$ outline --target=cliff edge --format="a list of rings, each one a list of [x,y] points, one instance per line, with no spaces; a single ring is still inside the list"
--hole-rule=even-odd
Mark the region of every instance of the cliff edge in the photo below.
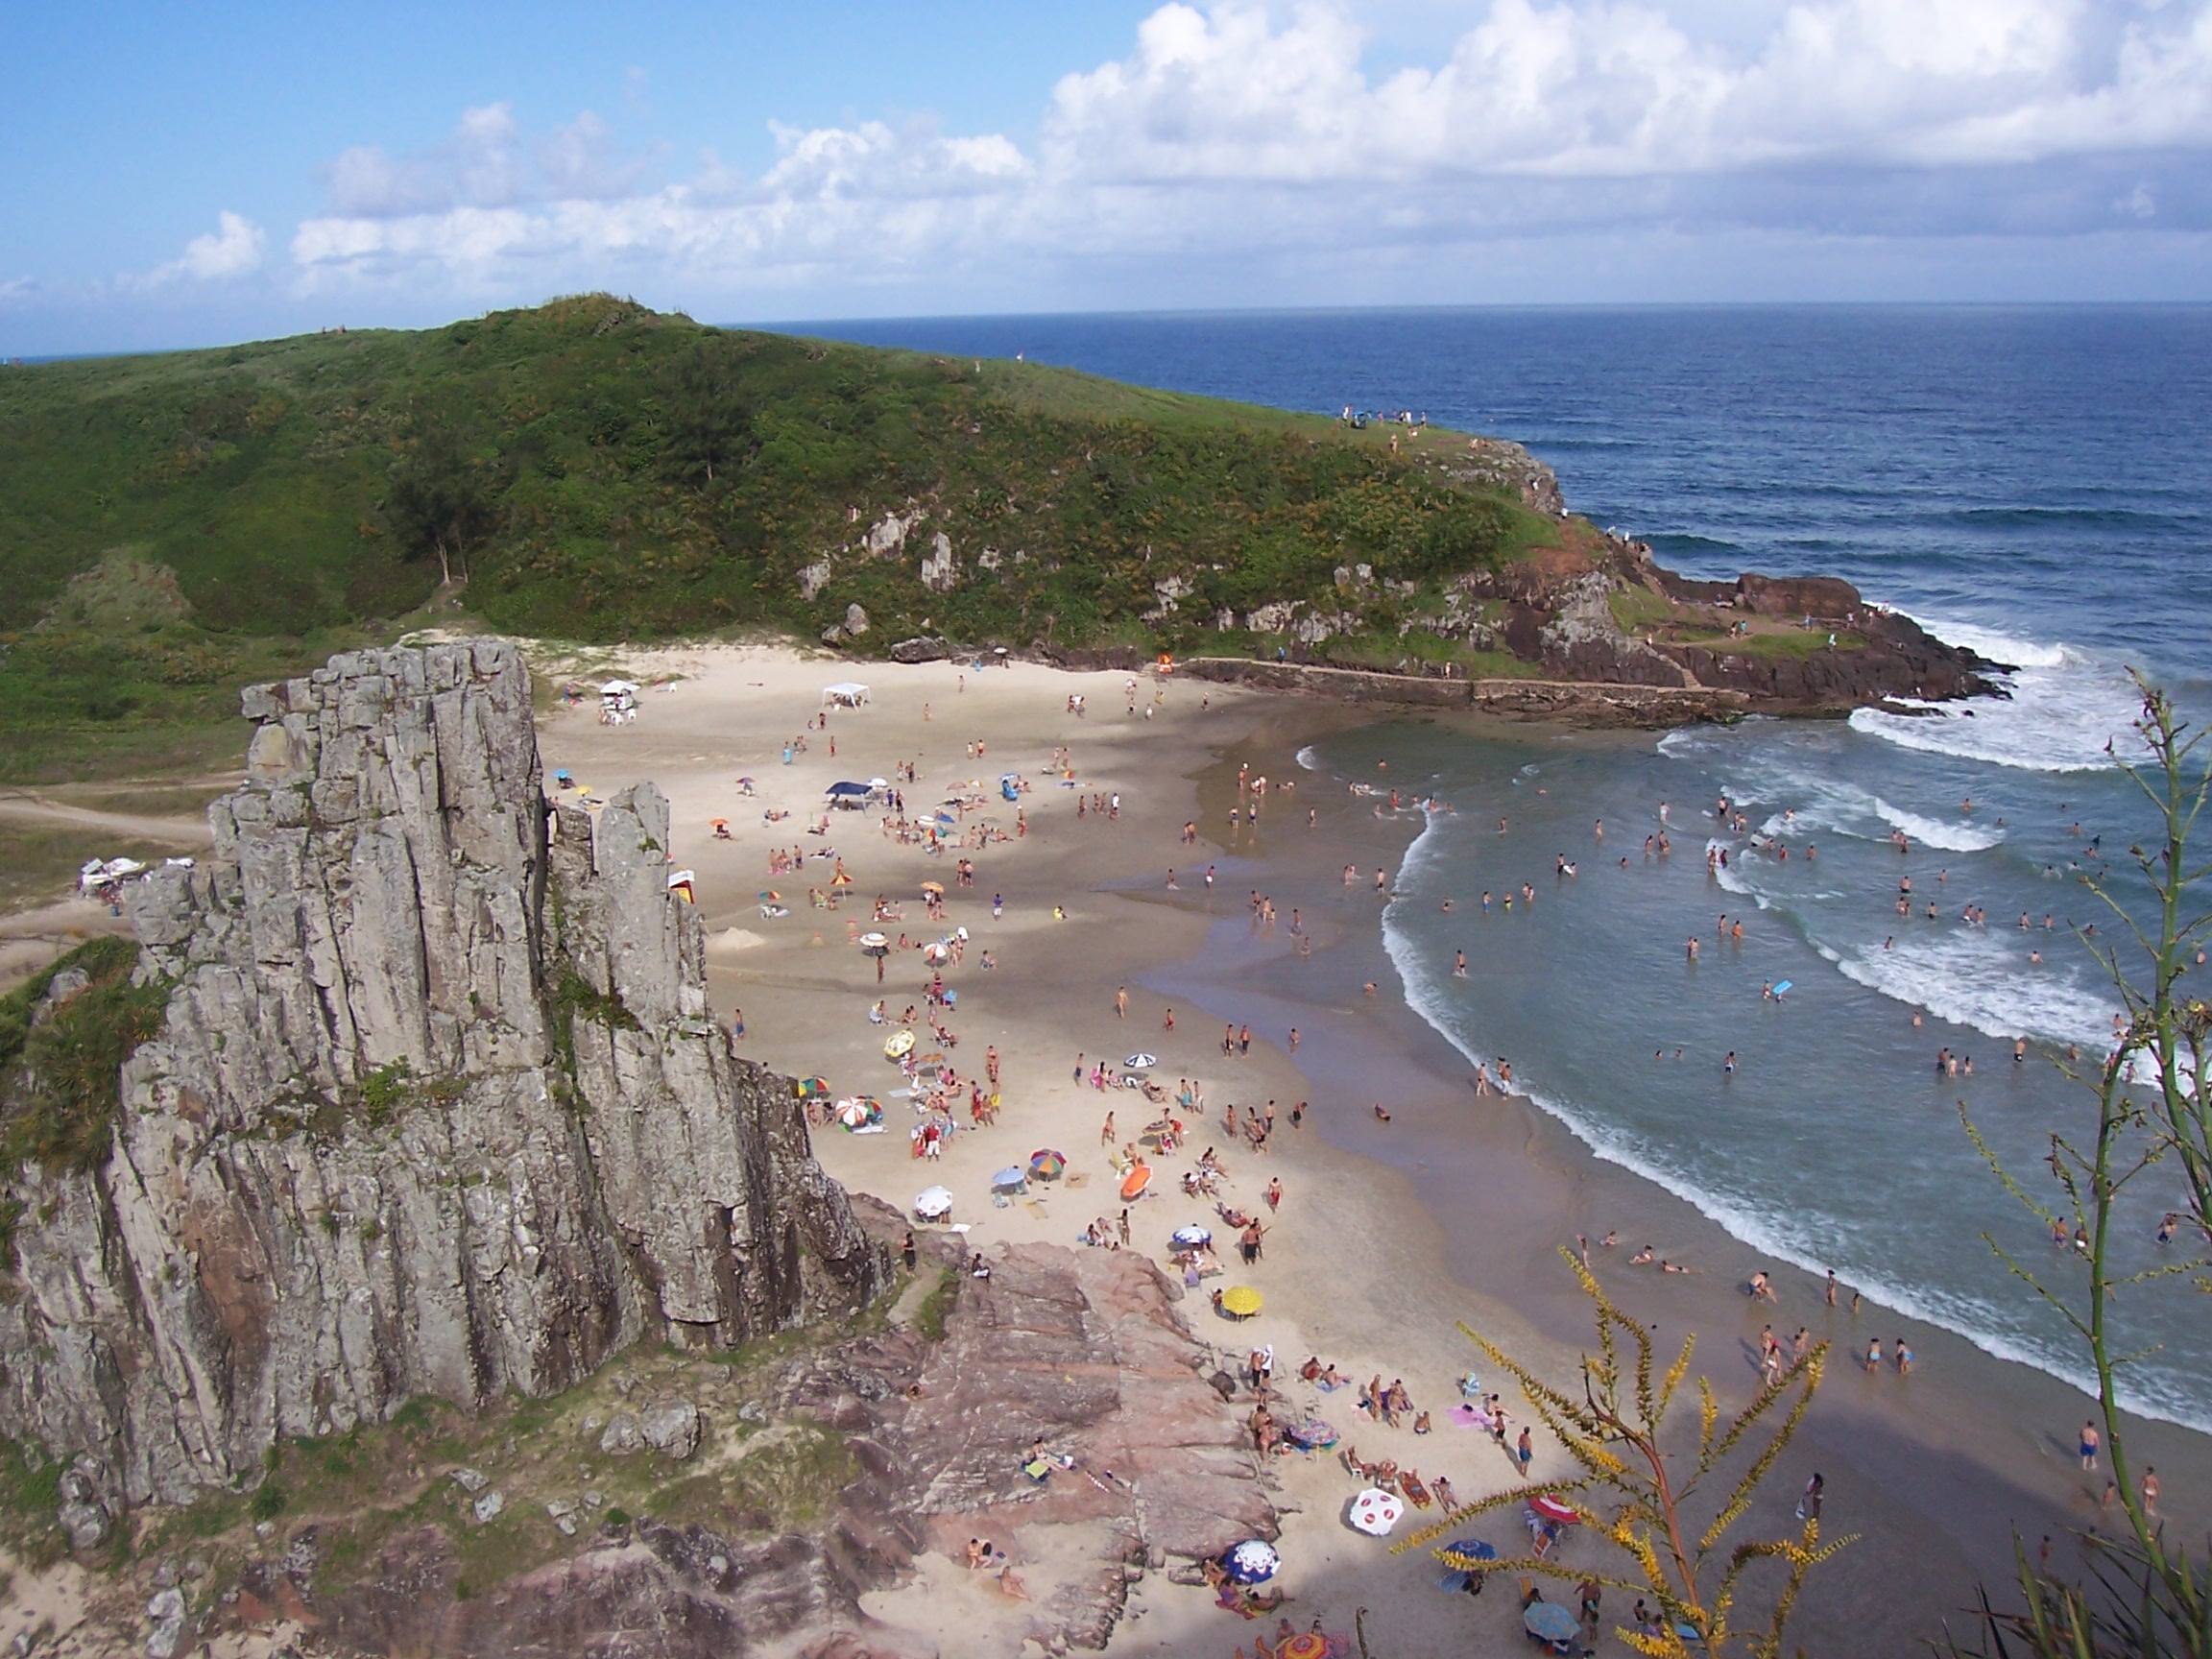
[[[248,781],[210,808],[216,853],[196,869],[174,865],[128,890],[141,983],[167,989],[165,1017],[124,1065],[111,1145],[93,1167],[16,1170],[15,1293],[0,1302],[0,1431],[68,1458],[87,1535],[128,1503],[254,1481],[276,1441],[380,1422],[419,1395],[476,1407],[495,1396],[557,1393],[639,1336],[705,1350],[867,1304],[890,1280],[888,1258],[816,1163],[789,1082],[737,1058],[706,1008],[701,925],[666,886],[667,803],[644,784],[591,814],[544,803],[524,662],[505,641],[476,641],[339,656],[310,677],[247,689]]]

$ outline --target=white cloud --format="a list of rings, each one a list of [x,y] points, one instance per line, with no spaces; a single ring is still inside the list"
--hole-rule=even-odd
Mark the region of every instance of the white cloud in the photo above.
[[[2160,224],[2212,225],[2202,154],[2212,143],[2212,0],[1787,0],[1723,37],[1685,9],[1633,0],[1498,0],[1426,63],[1373,72],[1367,33],[1348,11],[1318,3],[1286,11],[1230,0],[1208,11],[1168,3],[1146,17],[1127,57],[1064,77],[1051,91],[1030,150],[1000,134],[948,135],[926,124],[774,128],[777,157],[754,180],[707,156],[689,180],[654,185],[594,114],[529,141],[504,104],[469,111],[448,140],[397,160],[372,147],[349,151],[325,170],[329,210],[299,227],[291,255],[310,288],[401,277],[488,297],[654,275],[666,286],[785,291],[832,276],[844,288],[1092,259],[1324,257],[1596,228],[1718,226],[1842,234],[2058,234],[2101,228],[2155,202]]]
[[[226,210],[219,213],[217,229],[190,240],[180,257],[158,267],[138,280],[142,286],[153,287],[180,282],[220,282],[249,275],[262,267],[266,249],[266,236],[261,228],[237,213]]]

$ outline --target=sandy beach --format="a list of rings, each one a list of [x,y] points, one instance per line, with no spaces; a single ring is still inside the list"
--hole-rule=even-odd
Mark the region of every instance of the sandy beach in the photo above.
[[[904,1211],[924,1186],[945,1184],[971,1251],[1034,1239],[1072,1246],[1094,1219],[1116,1231],[1122,1207],[1102,1129],[1111,1111],[1118,1148],[1159,1113],[1133,1091],[1094,1089],[1078,1070],[1146,1050],[1165,1088],[1196,1079],[1209,1112],[1129,1213],[1130,1247],[1164,1261],[1172,1229],[1204,1220],[1223,1236],[1224,1285],[1249,1284],[1265,1297],[1258,1317],[1232,1325],[1191,1296],[1185,1316],[1234,1371],[1250,1349],[1269,1344],[1291,1408],[1328,1416],[1362,1455],[1446,1477],[1461,1501],[1512,1483],[1514,1465],[1483,1433],[1447,1421],[1463,1374],[1504,1384],[1457,1327],[1461,1320],[1556,1379],[1570,1377],[1590,1324],[1556,1247],[1617,1230],[1699,1270],[1669,1281],[1598,1250],[1594,1269],[1670,1352],[1688,1328],[1723,1400],[1744,1398],[1756,1381],[1752,1336],[1765,1322],[1834,1339],[1828,1383],[1751,1522],[1778,1530],[1811,1470],[1826,1476],[1828,1531],[1860,1539],[1814,1579],[1792,1636],[1814,1654],[1908,1650],[2010,1569],[2009,1523],[2031,1537],[2095,1522],[2095,1499],[2069,1454],[2084,1402],[2061,1383],[1884,1311],[1829,1312],[1808,1275],[1778,1271],[1779,1309],[1750,1304],[1741,1287],[1765,1263],[1686,1205],[1588,1152],[1526,1101],[1474,1097],[1463,1060],[1403,1003],[1380,940],[1372,871],[1395,868],[1413,827],[1376,819],[1293,761],[1317,732],[1373,718],[1322,704],[1153,678],[1048,669],[847,664],[774,647],[626,653],[619,666],[647,685],[635,722],[605,727],[591,703],[543,715],[544,764],[599,796],[652,779],[673,802],[673,864],[688,871],[709,933],[713,1013],[743,1016],[742,1053],[885,1104],[884,1134],[816,1133],[817,1153],[834,1176]],[[1445,1594],[1426,1550],[1395,1555],[1341,1519],[1357,1484],[1334,1456],[1273,1459],[1290,1616],[1347,1633],[1359,1607],[1376,1654],[1524,1650],[1509,1585],[1475,1599]],[[1000,1056],[1002,1110],[997,1126],[959,1129],[933,1162],[912,1156],[910,1108],[882,1039],[928,977],[918,946],[962,926],[950,1063],[979,1075],[987,1046]],[[1019,1652],[1021,1622],[980,1579],[932,1556],[909,1584],[870,1599],[871,1615],[948,1651]],[[1253,1634],[1196,1589],[1145,1576],[1110,1651],[1227,1654]],[[991,819],[1007,838],[931,853],[885,833],[880,810],[822,813],[830,782],[896,779],[910,815],[972,788],[987,805],[958,815],[956,834]],[[1258,1212],[1271,1177],[1283,1188],[1261,1262],[1245,1269],[1210,1204],[1183,1194],[1179,1179],[1209,1144],[1221,1148],[1227,1204]],[[2140,1431],[2177,1520],[2200,1526],[2211,1461],[2201,1435],[2151,1424]],[[1310,1354],[1358,1379],[1402,1380],[1436,1432],[1369,1424],[1349,1390],[1323,1396],[1294,1376]],[[1068,1177],[995,1206],[992,1173],[1048,1146],[1067,1155]],[[1868,1334],[1909,1336],[1921,1362],[1910,1380],[1855,1366]],[[1232,1148],[1221,1114],[1275,1103],[1267,1155]],[[1241,769],[1275,780],[1259,827],[1229,829]],[[830,682],[869,681],[869,701],[809,730]],[[1034,1593],[1082,1563],[1024,1554],[1010,1541]],[[878,926],[893,943],[881,984],[855,936]],[[1497,1514],[1467,1528],[1511,1549],[1516,1523]],[[853,881],[833,911],[812,903],[840,864]],[[946,885],[943,924],[924,916],[922,882]],[[1251,1027],[1250,1052],[1223,1055],[1223,1026]],[[1568,1472],[1538,1435],[1533,1475]],[[771,850],[809,854],[797,872],[771,874]],[[1273,902],[1273,926],[1254,923],[1252,893]],[[1029,785],[1014,802],[998,795],[1008,771]],[[878,895],[902,907],[897,920],[872,921]],[[1065,747],[1073,788],[1048,766]]]

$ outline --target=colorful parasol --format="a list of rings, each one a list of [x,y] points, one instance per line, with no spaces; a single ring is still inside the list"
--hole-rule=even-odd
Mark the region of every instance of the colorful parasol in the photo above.
[[[1577,1511],[1565,1500],[1553,1494],[1544,1494],[1530,1501],[1529,1507],[1540,1518],[1561,1525],[1578,1525],[1581,1518]]]
[[[816,1075],[800,1080],[797,1086],[797,1092],[800,1098],[808,1099],[830,1094],[830,1091],[829,1083],[822,1076]]]
[[[902,1030],[893,1033],[884,1041],[883,1051],[886,1056],[895,1059],[907,1054],[915,1046],[914,1033],[908,1030]]]
[[[1056,1150],[1046,1148],[1033,1151],[1028,1162],[1029,1174],[1044,1180],[1056,1180],[1064,1173],[1067,1163],[1065,1156]]]
[[[1332,1651],[1330,1640],[1326,1635],[1313,1631],[1296,1633],[1282,1640],[1275,1648],[1277,1659],[1328,1659]]]
[[[1198,1249],[1211,1244],[1213,1237],[1209,1229],[1199,1224],[1188,1224],[1175,1230],[1170,1237],[1170,1242],[1178,1248],[1187,1249]]]
[[[1281,1568],[1280,1554],[1273,1546],[1256,1538],[1238,1543],[1222,1558],[1223,1568],[1231,1579],[1241,1584],[1257,1584],[1266,1581]]]

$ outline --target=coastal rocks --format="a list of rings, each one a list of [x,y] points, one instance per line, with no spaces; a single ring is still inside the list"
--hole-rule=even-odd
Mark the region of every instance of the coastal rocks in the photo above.
[[[855,601],[848,605],[844,613],[843,628],[847,637],[857,637],[866,634],[871,626],[870,619],[864,608]]]
[[[146,1613],[150,1625],[145,1650],[150,1659],[174,1659],[180,1649],[188,1633],[188,1607],[182,1593],[174,1586],[159,1589],[147,1604]]]
[[[890,647],[888,654],[893,661],[904,664],[912,664],[942,661],[949,657],[950,649],[947,640],[940,637],[916,637],[898,641]]]
[[[314,675],[245,692],[259,765],[209,812],[217,850],[194,869],[164,868],[129,889],[143,977],[171,986],[164,1027],[123,1067],[123,1107],[108,1158],[97,1172],[17,1173],[16,1281],[0,1304],[0,1432],[115,1470],[116,1500],[188,1502],[202,1487],[258,1479],[269,1445],[382,1420],[418,1393],[474,1407],[504,1391],[537,1396],[567,1387],[633,1339],[715,1347],[866,1303],[886,1281],[889,1262],[812,1159],[789,1082],[737,1059],[706,1011],[701,925],[666,889],[667,804],[647,784],[615,796],[596,818],[542,800],[526,667],[511,644],[480,640],[340,656]]]
[[[625,1456],[650,1449],[677,1461],[688,1458],[698,1447],[702,1421],[696,1406],[685,1400],[653,1405],[640,1413],[618,1410],[609,1422],[598,1442],[602,1453]]]
[[[903,548],[906,539],[911,530],[922,522],[925,515],[920,509],[903,516],[889,512],[864,535],[861,545],[869,555],[878,558],[896,557]]]
[[[81,1455],[60,1476],[57,1520],[68,1537],[72,1553],[82,1558],[96,1552],[111,1534],[118,1505],[108,1471],[88,1455]]]
[[[844,1528],[876,1537],[887,1568],[929,1548],[956,1556],[971,1535],[1022,1539],[1020,1560],[1064,1556],[1066,1537],[1080,1556],[1052,1587],[1031,1573],[1039,1606],[1029,1634],[1044,1647],[1103,1647],[1120,1615],[1130,1581],[1124,1563],[1209,1557],[1243,1537],[1274,1537],[1278,1522],[1236,1412],[1206,1383],[1207,1353],[1186,1329],[1169,1282],[1148,1262],[1133,1255],[1034,1244],[1000,1247],[987,1281],[962,1277],[938,1343],[902,1330],[858,1338],[793,1364],[775,1402],[841,1431],[865,1473],[840,1503]],[[1037,1442],[1074,1465],[1038,1483],[1022,1471]]]
[[[802,599],[810,603],[829,583],[832,575],[832,563],[827,555],[800,568],[798,582]]]
[[[941,530],[932,536],[930,550],[922,561],[919,579],[926,589],[941,593],[950,591],[959,581],[960,567],[949,537]]]

